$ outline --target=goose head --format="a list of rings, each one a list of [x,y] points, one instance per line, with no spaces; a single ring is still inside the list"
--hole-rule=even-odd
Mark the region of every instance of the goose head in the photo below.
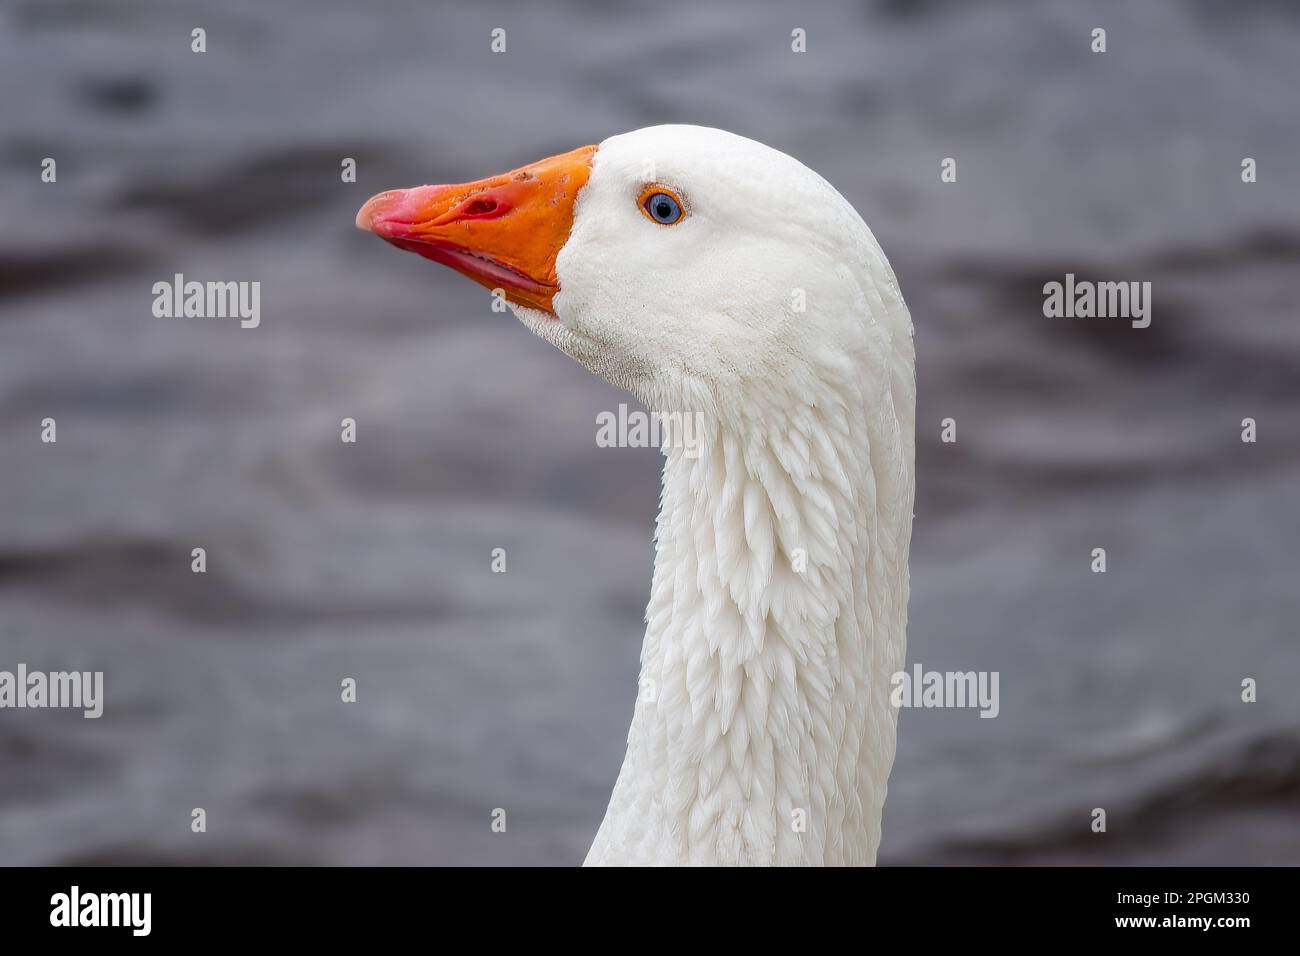
[[[881,341],[911,333],[893,275],[868,228],[848,203],[822,178],[789,156],[749,139],[715,129],[677,125],[643,128],[475,182],[391,190],[370,198],[357,215],[357,225],[401,248],[450,267],[502,295],[524,326],[611,383],[627,390],[654,410],[736,417],[761,393],[765,404],[777,405],[815,393],[818,381],[862,373],[861,363],[883,358]]]
[[[369,200],[356,217],[360,227],[496,290],[531,331],[661,414],[690,413],[702,423],[703,454],[666,454],[641,681],[657,690],[638,697],[624,765],[588,863],[853,863],[873,860],[894,740],[887,681],[903,663],[912,496],[914,390],[911,321],[885,256],[856,212],[826,181],[789,156],[728,132],[691,126],[661,126],[628,133],[476,182],[388,191]],[[804,836],[785,822],[805,809],[813,822]]]

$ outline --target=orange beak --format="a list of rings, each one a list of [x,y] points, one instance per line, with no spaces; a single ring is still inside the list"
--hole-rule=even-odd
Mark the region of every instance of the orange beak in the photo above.
[[[366,202],[357,215],[356,224],[397,246],[448,266],[491,289],[502,289],[506,298],[521,305],[553,313],[552,298],[560,290],[555,268],[557,255],[569,238],[576,196],[587,181],[596,147],[587,146],[490,178],[467,184],[426,186],[380,193]]]

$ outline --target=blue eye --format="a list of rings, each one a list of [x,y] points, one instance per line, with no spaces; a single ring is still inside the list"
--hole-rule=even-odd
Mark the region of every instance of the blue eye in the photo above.
[[[675,197],[665,192],[654,192],[645,199],[643,207],[649,217],[655,222],[665,225],[672,225],[679,221],[683,215],[680,203]]]

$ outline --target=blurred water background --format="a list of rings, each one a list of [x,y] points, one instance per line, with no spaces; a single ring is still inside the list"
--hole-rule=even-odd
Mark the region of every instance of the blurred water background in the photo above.
[[[7,0],[0,8],[0,206],[0,668],[105,670],[106,712],[0,711],[0,863],[577,864],[586,853],[617,773],[634,698],[661,459],[655,450],[597,448],[596,415],[629,401],[498,313],[478,286],[354,230],[355,208],[381,188],[473,179],[627,130],[669,121],[721,126],[787,151],[823,174],[859,209],[892,259],[916,321],[920,402],[909,660],[933,669],[1001,671],[999,718],[963,711],[904,711],[885,818],[882,863],[1300,863],[1300,579],[1300,318],[1296,312],[1300,233],[1300,5],[1287,2],[842,2],[472,3],[223,0]],[[1083,278],[1153,282],[1153,324],[1043,318],[1041,285],[1070,271]],[[153,317],[151,285],[178,272],[197,280],[260,280],[263,324]],[[958,183],[939,183],[939,160],[958,158]],[[1108,809],[1108,834],[1088,832],[1091,808]],[[1109,573],[1089,573],[1090,550],[1107,547]],[[358,704],[339,703],[342,677],[358,679]],[[358,444],[338,441],[343,416],[358,420]],[[208,574],[190,573],[190,549],[207,548]],[[507,54],[488,52],[492,27],[507,29]],[[1259,703],[1239,701],[1242,678],[1259,680]],[[958,419],[958,444],[938,441],[945,416]],[[190,833],[192,807],[208,810],[208,833]],[[340,182],[341,158],[357,158],[358,183]],[[58,420],[57,445],[38,441],[45,416]],[[45,156],[58,159],[58,184],[39,182]],[[489,573],[494,547],[507,549],[508,574]],[[1108,29],[1108,53],[1089,52],[1095,26]],[[792,28],[807,29],[807,54],[790,53]],[[1244,156],[1258,160],[1259,182],[1240,182]],[[1239,441],[1246,416],[1258,420],[1258,444]],[[190,52],[192,28],[206,28],[208,52]],[[494,807],[508,810],[507,833],[490,832]]]

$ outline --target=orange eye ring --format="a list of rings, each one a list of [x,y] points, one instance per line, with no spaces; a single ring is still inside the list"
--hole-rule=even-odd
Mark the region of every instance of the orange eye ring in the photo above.
[[[686,215],[685,203],[675,191],[660,184],[649,184],[643,188],[638,199],[638,205],[642,213],[656,225],[671,226],[680,222]]]

